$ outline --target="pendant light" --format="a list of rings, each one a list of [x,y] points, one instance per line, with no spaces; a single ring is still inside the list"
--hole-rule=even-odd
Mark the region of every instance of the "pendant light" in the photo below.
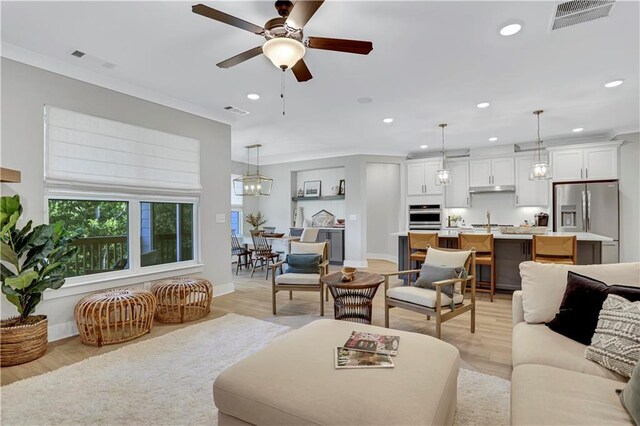
[[[549,164],[541,159],[542,141],[540,135],[540,116],[543,112],[543,110],[537,110],[533,112],[537,117],[537,133],[536,152],[534,155],[534,161],[530,167],[530,171],[529,180],[547,180],[551,179],[551,173]]]
[[[452,174],[451,170],[447,167],[446,160],[444,140],[444,131],[447,124],[443,123],[438,125],[442,130],[442,168],[437,170],[437,180],[438,184],[442,185],[446,185],[452,183]]]
[[[273,179],[260,175],[259,166],[259,151],[261,144],[247,145],[247,174],[233,180],[234,192],[236,196],[255,196],[270,195],[273,182]],[[256,173],[251,175],[250,157],[250,153],[252,149],[256,149]]]

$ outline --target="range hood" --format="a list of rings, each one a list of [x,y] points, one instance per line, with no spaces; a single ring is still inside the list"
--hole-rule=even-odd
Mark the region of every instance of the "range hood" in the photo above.
[[[487,186],[477,186],[469,188],[469,194],[490,193],[513,192],[515,192],[515,185],[491,185]]]

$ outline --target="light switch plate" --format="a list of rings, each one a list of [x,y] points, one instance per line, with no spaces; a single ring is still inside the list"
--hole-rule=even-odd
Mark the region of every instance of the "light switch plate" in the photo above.
[[[349,220],[352,221],[356,221],[357,219],[357,215],[353,214],[352,213],[349,217]]]
[[[226,219],[226,215],[224,214],[216,214],[216,219],[215,217],[216,223],[225,223]]]

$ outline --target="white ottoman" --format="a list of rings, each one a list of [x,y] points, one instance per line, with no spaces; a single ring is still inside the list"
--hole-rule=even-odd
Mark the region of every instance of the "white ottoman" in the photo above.
[[[453,346],[440,340],[424,335],[379,327],[334,320],[318,320],[290,334],[261,351],[223,371],[214,382],[213,391],[214,401],[219,410],[219,425],[399,425],[449,425],[453,423],[457,397],[457,380],[460,359],[458,350]],[[398,354],[394,359],[395,367],[391,369],[349,369],[335,370],[334,365],[334,349],[344,344],[353,330],[401,336]]]

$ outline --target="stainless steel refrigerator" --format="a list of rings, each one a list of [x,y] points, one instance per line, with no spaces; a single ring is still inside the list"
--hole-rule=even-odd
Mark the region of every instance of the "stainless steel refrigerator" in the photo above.
[[[618,180],[614,181],[592,182],[578,183],[554,184],[554,204],[555,208],[554,219],[554,231],[577,232],[588,232],[613,238],[614,242],[602,242],[602,263],[617,263],[619,259],[619,195]]]

